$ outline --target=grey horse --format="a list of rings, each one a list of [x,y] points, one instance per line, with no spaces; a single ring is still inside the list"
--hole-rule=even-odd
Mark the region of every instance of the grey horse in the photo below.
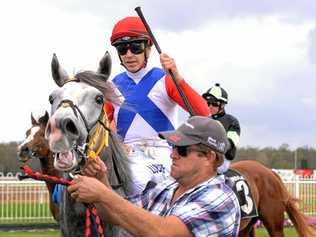
[[[109,181],[113,188],[122,196],[129,192],[129,185],[131,178],[128,162],[118,137],[109,128],[105,113],[103,111],[104,104],[108,101],[115,103],[119,103],[119,99],[116,95],[112,83],[107,81],[111,70],[111,58],[107,51],[100,62],[98,72],[84,71],[77,73],[74,77],[70,78],[65,71],[59,64],[58,60],[55,53],[52,60],[52,72],[53,78],[59,88],[52,92],[49,98],[51,105],[51,116],[46,127],[45,136],[48,141],[50,149],[54,154],[54,164],[55,168],[61,171],[66,175],[70,172],[79,172],[91,152],[98,155],[105,163],[108,169]],[[72,199],[67,191],[62,192],[62,199],[60,209],[60,223],[62,236],[73,237],[85,236],[85,205],[76,202]],[[105,236],[120,236],[120,228],[102,223],[106,230]],[[94,229],[91,236],[99,236]]]

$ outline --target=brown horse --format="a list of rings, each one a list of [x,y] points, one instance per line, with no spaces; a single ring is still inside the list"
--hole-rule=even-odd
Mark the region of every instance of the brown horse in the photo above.
[[[24,163],[28,161],[33,158],[39,160],[41,168],[43,174],[54,176],[58,176],[60,172],[56,170],[53,165],[54,160],[53,155],[50,151],[47,142],[44,137],[46,125],[49,118],[49,116],[47,112],[38,119],[35,119],[32,114],[31,117],[32,127],[27,130],[25,139],[18,147],[18,152],[19,160]],[[46,185],[49,192],[50,208],[52,215],[57,222],[59,219],[59,208],[53,203],[52,198],[52,194],[55,187],[55,183],[46,182]]]
[[[309,227],[303,214],[299,210],[296,204],[296,200],[290,195],[280,177],[270,169],[267,168],[258,162],[248,160],[246,161],[240,161],[232,164],[231,167],[243,175],[248,182],[256,205],[258,209],[259,216],[251,219],[244,219],[241,221],[239,237],[255,236],[254,225],[258,219],[262,221],[270,236],[273,237],[284,237],[283,227],[284,229],[284,212],[287,213],[297,232],[300,237],[312,237],[316,236],[315,232]]]

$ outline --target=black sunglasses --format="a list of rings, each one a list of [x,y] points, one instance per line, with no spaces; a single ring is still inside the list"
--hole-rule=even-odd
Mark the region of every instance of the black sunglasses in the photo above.
[[[207,102],[208,106],[212,105],[214,107],[220,107],[220,102],[208,102],[208,104]]]
[[[134,41],[136,42],[125,43],[119,44],[115,46],[119,55],[125,55],[127,53],[128,49],[134,54],[139,54],[144,52],[146,46],[144,41],[138,42],[140,41]]]
[[[175,149],[180,156],[184,157],[188,156],[189,153],[194,151],[203,153],[204,155],[208,154],[204,151],[202,151],[198,149],[195,149],[190,146],[176,146],[172,144],[168,144],[173,148],[171,149]]]

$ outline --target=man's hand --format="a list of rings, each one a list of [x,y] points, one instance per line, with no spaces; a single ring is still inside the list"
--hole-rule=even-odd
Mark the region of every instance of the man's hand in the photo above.
[[[88,160],[82,172],[82,174],[87,176],[94,177],[108,186],[109,186],[109,182],[107,176],[107,168],[103,161],[98,157],[95,159],[88,159]]]
[[[100,202],[101,198],[102,200],[102,195],[106,195],[108,188],[103,184],[101,182],[94,178],[85,176],[77,175],[73,182],[67,189],[68,191],[71,195],[71,197],[77,201],[87,203],[95,203]]]

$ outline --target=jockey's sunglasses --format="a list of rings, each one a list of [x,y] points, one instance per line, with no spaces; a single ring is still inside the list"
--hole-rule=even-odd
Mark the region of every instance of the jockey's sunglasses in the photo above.
[[[220,102],[216,102],[214,101],[212,102],[207,102],[208,106],[210,106],[210,105],[214,107],[220,107]]]
[[[146,47],[146,46],[144,41],[135,41],[127,43],[122,43],[115,46],[118,53],[118,54],[122,56],[127,54],[128,49],[134,54],[138,54],[143,53]]]
[[[194,151],[197,152],[203,153],[204,155],[208,154],[206,152],[198,149],[191,146],[177,146],[169,143],[169,144],[172,148],[172,149],[176,150],[179,155],[183,157],[185,157],[189,155],[189,153],[194,152]]]

